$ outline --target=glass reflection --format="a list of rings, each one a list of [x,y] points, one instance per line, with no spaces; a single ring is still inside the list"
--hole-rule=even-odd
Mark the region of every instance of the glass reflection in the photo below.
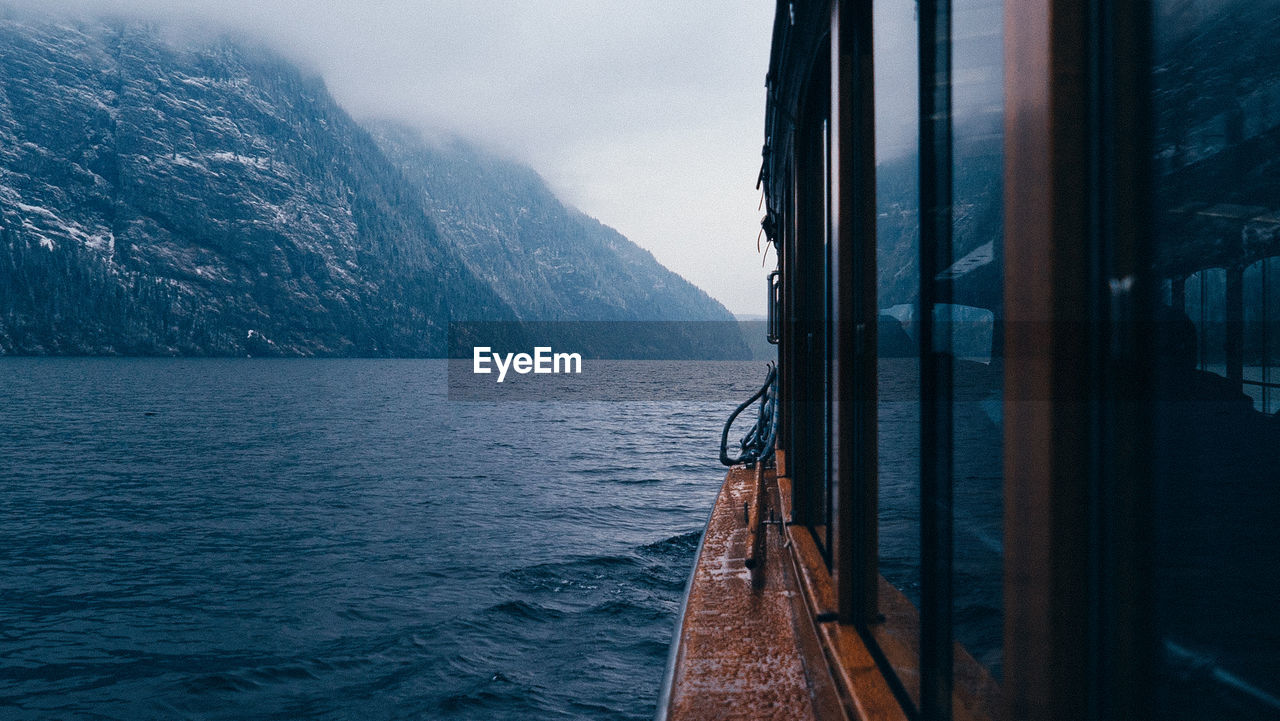
[[[1002,2],[998,0],[956,0],[952,1],[952,264],[939,274],[941,299],[952,301],[935,309],[939,338],[945,338],[952,357],[952,396],[953,636],[984,669],[998,677],[1001,671],[1003,614],[1002,597],[1003,431],[1002,426],[1003,348],[1003,111]],[[963,664],[957,664],[957,679],[962,675]]]
[[[919,372],[918,348],[914,325],[919,298],[919,241],[917,57],[917,30],[914,1],[903,0],[873,4],[875,80],[878,352],[878,481],[879,571],[888,584],[881,584],[878,605],[887,622],[877,631],[877,639],[910,697],[918,699],[918,652],[915,611],[920,602]]]
[[[1157,312],[1153,472],[1156,592],[1155,619],[1160,655],[1155,716],[1164,719],[1251,719],[1280,717],[1280,625],[1274,606],[1280,595],[1280,476],[1275,459],[1280,440],[1274,379],[1277,299],[1273,260],[1280,255],[1280,43],[1280,8],[1275,2],[1159,0],[1155,6],[1155,275],[1164,290]]]

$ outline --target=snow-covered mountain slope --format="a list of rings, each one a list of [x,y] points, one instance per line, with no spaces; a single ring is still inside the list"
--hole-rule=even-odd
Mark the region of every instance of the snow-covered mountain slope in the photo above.
[[[482,226],[521,212],[475,174],[444,203],[423,193],[416,167],[399,157],[396,162],[329,96],[322,82],[267,51],[228,41],[195,43],[170,40],[157,28],[130,22],[36,20],[0,13],[0,354],[375,355],[436,356],[444,353],[449,320],[662,318],[729,320],[724,309],[620,236],[543,194],[536,201],[555,211],[541,215],[534,230],[516,233],[523,251],[503,254]],[[466,216],[464,192],[483,197]],[[495,179],[533,172],[504,166]]]

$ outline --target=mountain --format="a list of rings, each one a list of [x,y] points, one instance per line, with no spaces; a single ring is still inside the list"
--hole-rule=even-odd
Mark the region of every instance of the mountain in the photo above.
[[[511,317],[511,311],[442,241],[411,187],[360,127],[329,97],[322,84],[273,55],[226,42],[194,49],[171,46],[154,28],[132,23],[41,24],[7,19],[0,22],[0,225],[4,251],[0,261],[0,350],[10,353],[166,354],[405,355],[438,354],[443,348],[443,330],[450,316]]]
[[[437,356],[445,354],[450,320],[732,319],[722,307],[615,232],[558,202],[531,170],[492,158],[467,145],[429,157],[402,143],[408,154],[388,158],[385,127],[381,145],[328,95],[323,82],[268,51],[228,40],[196,43],[168,39],[160,28],[134,22],[38,20],[0,9],[0,354],[288,355],[293,356]],[[457,188],[430,181],[453,175]]]
[[[494,344],[509,348],[528,342],[586,349],[589,355],[620,358],[750,358],[752,353],[732,315],[714,299],[656,261],[654,257],[615,230],[561,202],[534,170],[452,135],[430,135],[395,122],[373,121],[366,123],[379,146],[417,188],[440,233],[460,255],[469,269],[493,288],[522,321],[514,331],[508,324],[487,324],[471,329],[478,336],[517,336],[511,343],[496,338]],[[471,348],[464,343],[452,354],[468,356]]]
[[[493,154],[458,137],[425,136],[412,128],[389,122],[373,122],[366,124],[388,157],[423,191],[428,209],[443,236],[449,239],[472,271],[487,281],[523,320],[735,320],[718,302],[686,280],[659,264],[653,256],[613,229],[561,202],[533,169]]]

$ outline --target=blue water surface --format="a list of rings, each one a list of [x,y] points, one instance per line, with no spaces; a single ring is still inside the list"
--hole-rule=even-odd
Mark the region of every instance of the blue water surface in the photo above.
[[[652,716],[675,618],[703,524],[724,474],[716,459],[722,418],[764,376],[762,363],[657,363],[630,372],[678,377],[691,373],[720,380],[704,400],[466,403],[447,400],[443,360],[2,359],[0,363],[0,719],[640,719]]]

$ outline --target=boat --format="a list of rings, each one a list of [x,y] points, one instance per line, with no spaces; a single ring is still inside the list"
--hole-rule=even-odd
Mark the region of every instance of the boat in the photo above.
[[[774,17],[761,174],[765,234],[778,262],[767,280],[770,337],[779,354],[761,390],[734,413],[746,432],[709,516],[673,641],[658,719],[1142,720],[1146,719],[1280,719],[1280,463],[1280,377],[1280,281],[1280,13],[1276,4],[1223,0],[887,0],[883,2],[780,0]]]

